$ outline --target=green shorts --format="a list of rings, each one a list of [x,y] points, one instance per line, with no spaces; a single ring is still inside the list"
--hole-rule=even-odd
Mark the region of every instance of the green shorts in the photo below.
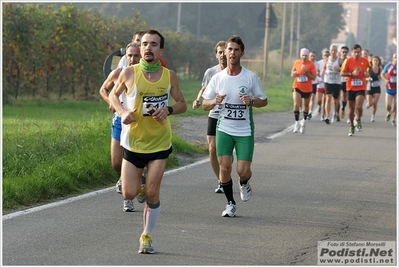
[[[254,136],[232,136],[225,133],[217,130],[216,135],[216,152],[217,156],[222,156],[227,155],[232,156],[235,147],[237,160],[243,160],[247,161],[252,162],[253,155],[254,149]]]

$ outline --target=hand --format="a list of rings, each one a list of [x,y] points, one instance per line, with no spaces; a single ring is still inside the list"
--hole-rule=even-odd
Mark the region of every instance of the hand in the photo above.
[[[251,102],[251,98],[247,95],[240,95],[240,98],[242,102],[246,105],[249,105]]]
[[[222,94],[224,95],[216,95],[215,101],[215,105],[219,105],[222,104],[223,101],[226,96],[226,94]]]
[[[130,124],[134,122],[135,122],[134,113],[137,109],[136,108],[131,111],[129,111],[125,110],[121,115],[121,119],[122,123],[128,125],[126,124]]]
[[[200,100],[196,99],[198,100],[194,100],[193,103],[192,108],[195,109],[199,107],[200,107],[201,103]]]
[[[166,108],[168,107],[161,107],[163,108],[159,108],[152,114],[152,118],[157,121],[160,122],[161,122],[166,119],[169,113],[168,109]]]

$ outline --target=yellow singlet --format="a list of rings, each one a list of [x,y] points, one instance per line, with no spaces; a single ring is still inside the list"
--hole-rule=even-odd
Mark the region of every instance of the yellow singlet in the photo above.
[[[147,80],[138,64],[132,66],[134,69],[134,83],[132,87],[126,91],[123,102],[124,108],[131,111],[135,108],[137,109],[134,114],[135,121],[129,125],[122,124],[121,141],[121,146],[132,152],[141,153],[152,153],[167,150],[171,147],[172,132],[170,122],[168,118],[166,124],[162,124],[152,118],[147,112],[143,103],[152,104],[156,109],[159,107],[167,107],[169,98],[171,86],[170,83],[170,73],[169,69],[163,67],[161,78],[156,82],[151,82]]]

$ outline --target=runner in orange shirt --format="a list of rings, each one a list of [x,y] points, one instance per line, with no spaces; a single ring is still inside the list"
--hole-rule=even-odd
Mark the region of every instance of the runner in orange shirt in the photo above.
[[[305,133],[305,123],[307,119],[309,108],[310,95],[312,94],[312,82],[316,77],[316,69],[315,65],[313,61],[309,60],[309,50],[306,48],[302,48],[300,51],[300,59],[295,61],[292,69],[291,76],[294,77],[293,88],[293,109],[295,117],[295,122],[294,133],[298,133],[298,129],[301,133]],[[299,108],[302,100],[303,114],[303,119],[300,123],[299,118]]]
[[[355,127],[354,122],[355,112],[357,117],[356,128],[357,131],[362,131],[361,119],[363,111],[363,105],[367,86],[366,85],[366,79],[369,75],[370,64],[368,59],[361,57],[361,47],[359,44],[355,44],[352,48],[352,56],[346,59],[343,63],[340,74],[342,76],[347,77],[346,85],[348,96],[348,106],[349,108],[348,115],[350,122],[350,128],[348,136],[353,136]]]

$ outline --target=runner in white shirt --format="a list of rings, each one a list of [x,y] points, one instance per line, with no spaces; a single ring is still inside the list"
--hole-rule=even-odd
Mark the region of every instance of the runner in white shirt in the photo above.
[[[251,198],[252,190],[248,180],[252,177],[251,165],[254,148],[254,124],[252,114],[252,107],[262,107],[267,105],[268,101],[258,77],[252,72],[240,65],[240,60],[244,55],[244,44],[239,36],[233,34],[227,42],[226,48],[227,66],[224,70],[214,75],[206,88],[203,95],[204,100],[202,105],[205,110],[210,110],[217,106],[221,110],[217,124],[216,141],[216,147],[220,171],[219,178],[222,184],[227,201],[226,209],[222,213],[222,217],[234,217],[236,210],[236,204],[233,197],[232,167],[232,153],[235,148],[237,160],[237,172],[239,176],[240,192],[241,199],[245,202]]]
[[[111,146],[110,150],[111,154],[111,163],[114,170],[120,174],[121,172],[123,149],[120,144],[120,138],[122,127],[121,121],[121,117],[117,114],[114,107],[112,106],[108,96],[123,69],[128,66],[130,66],[138,63],[141,57],[140,52],[140,42],[134,42],[128,44],[126,48],[126,54],[122,57],[125,59],[126,65],[117,68],[110,73],[107,78],[104,82],[99,91],[102,98],[106,101],[109,106],[109,110],[113,113],[112,123],[111,140]],[[123,211],[127,212],[131,212],[135,211],[134,207],[133,200],[128,199],[124,198],[123,205]],[[145,202],[144,187],[143,185],[141,192],[137,197],[138,201],[141,203]],[[120,177],[116,184],[116,191],[120,194],[122,194],[121,187],[121,180]],[[120,102],[123,103],[123,93],[120,97]],[[145,175],[144,173],[142,179],[144,185],[145,181]]]
[[[193,101],[192,109],[200,107],[203,99],[202,95],[206,87],[213,76],[217,73],[226,68],[227,64],[227,61],[225,53],[225,41],[219,41],[215,47],[215,55],[219,63],[219,64],[207,69],[205,72],[202,82],[202,87],[198,94],[197,99]],[[217,121],[219,114],[219,106],[216,106],[215,108],[209,111],[208,120],[207,137],[209,156],[211,166],[218,180],[219,180],[219,169],[219,165],[216,154],[216,127]],[[219,181],[218,186],[215,190],[215,193],[224,193],[223,187],[221,185]]]
[[[325,108],[326,98],[325,89],[324,78],[321,74],[322,70],[321,70],[324,65],[324,63],[330,55],[328,50],[323,50],[322,53],[322,59],[316,62],[316,69],[318,77],[317,76],[319,83],[317,84],[316,93],[316,98],[318,106],[319,106],[318,111],[321,116],[320,118],[322,122],[323,121],[325,120]]]
[[[330,125],[330,120],[329,118],[331,110],[331,102],[333,102],[333,115],[332,122],[339,121],[338,112],[339,95],[340,91],[341,84],[340,71],[340,59],[338,55],[337,45],[330,45],[330,55],[328,59],[325,63],[322,70],[322,75],[324,75],[324,80],[326,91],[326,98],[325,113],[326,115],[325,122]]]

